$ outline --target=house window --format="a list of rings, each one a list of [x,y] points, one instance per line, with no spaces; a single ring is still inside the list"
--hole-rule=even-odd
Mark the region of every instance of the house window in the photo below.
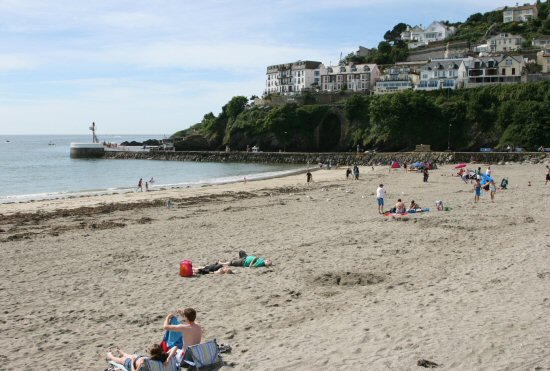
[[[517,74],[515,72],[515,68],[512,68],[512,75],[513,75]]]
[[[501,75],[502,74],[504,77],[506,74],[506,68],[505,70],[503,67]]]

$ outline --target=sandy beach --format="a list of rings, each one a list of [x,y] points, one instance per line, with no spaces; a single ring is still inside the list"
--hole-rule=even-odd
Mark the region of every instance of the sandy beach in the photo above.
[[[242,370],[416,370],[420,360],[432,361],[445,370],[550,370],[550,185],[544,186],[545,164],[492,165],[494,179],[510,178],[509,190],[497,192],[494,204],[486,193],[475,205],[472,183],[464,184],[449,164],[431,172],[428,183],[423,183],[421,174],[379,167],[362,167],[359,181],[345,180],[345,168],[313,171],[313,183],[306,184],[304,174],[259,181],[195,188],[52,200],[0,205],[0,308],[0,370],[106,369],[105,353],[115,347],[144,353],[147,346],[163,339],[162,322],[167,313],[182,307],[195,307],[206,338],[231,345],[232,352],[223,356],[227,368]],[[195,266],[235,257],[240,249],[275,261],[273,268],[235,268],[236,274],[182,278],[178,276],[180,259],[190,259]],[[412,199],[430,211],[399,219],[378,215],[375,192],[379,182],[387,189],[386,210],[401,198],[408,204]],[[443,200],[451,211],[435,211],[435,200]],[[174,207],[164,207],[169,198]]]

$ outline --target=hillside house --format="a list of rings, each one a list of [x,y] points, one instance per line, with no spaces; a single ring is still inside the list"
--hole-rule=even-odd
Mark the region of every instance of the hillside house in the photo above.
[[[474,87],[488,84],[509,83],[520,83],[524,65],[523,57],[519,56],[491,56],[489,57],[481,57],[464,59],[461,64],[458,71],[458,79],[460,83],[464,84],[464,87]]]
[[[412,72],[410,68],[394,66],[387,69],[385,74],[380,76],[380,80],[376,82],[375,89],[375,94],[383,94],[396,92],[413,89],[414,84],[418,83],[418,76]]]
[[[512,7],[506,7],[503,12],[503,23],[518,22],[528,22],[529,20],[538,18],[538,10],[536,4],[531,5],[527,4],[527,5]]]
[[[525,40],[522,36],[518,35],[514,35],[506,33],[502,33],[492,37],[487,40],[488,47],[491,53],[499,53],[511,51],[516,51],[521,49],[522,44]]]
[[[320,90],[324,92],[332,92],[344,90],[359,92],[369,92],[373,90],[375,83],[380,78],[380,72],[378,66],[375,64],[357,64],[351,63],[347,65],[331,66],[321,69],[320,86]]]
[[[420,82],[416,85],[415,90],[425,91],[443,89],[456,89],[458,85],[459,68],[463,60],[462,58],[458,59],[435,59],[420,69]]]
[[[401,39],[409,42],[408,47],[412,49],[422,46],[428,45],[428,43],[444,40],[456,33],[455,27],[450,27],[438,21],[433,21],[426,29],[422,29],[421,25],[412,28],[408,27],[405,31],[401,33]]]
[[[537,64],[541,66],[542,68],[541,72],[544,73],[550,73],[550,44],[548,47],[537,53]]]

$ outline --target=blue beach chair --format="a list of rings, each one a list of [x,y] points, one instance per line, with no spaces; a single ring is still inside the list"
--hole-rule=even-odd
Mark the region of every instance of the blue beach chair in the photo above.
[[[181,370],[175,356],[173,357],[166,366],[162,363],[158,361],[153,361],[149,359],[146,359],[140,369],[140,371],[179,371]],[[109,360],[109,363],[114,369],[124,371],[132,371],[125,368],[124,365],[119,364]]]
[[[220,366],[221,364],[220,351],[215,339],[206,342],[188,347],[183,358],[182,363],[182,367],[188,366],[190,369],[194,369],[198,370],[202,368]]]

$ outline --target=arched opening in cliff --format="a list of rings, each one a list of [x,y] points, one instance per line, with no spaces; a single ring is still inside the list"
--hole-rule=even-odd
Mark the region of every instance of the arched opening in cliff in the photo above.
[[[341,123],[339,117],[335,114],[329,113],[321,123],[318,128],[317,145],[319,151],[331,151],[337,149],[340,141],[341,135]]]

